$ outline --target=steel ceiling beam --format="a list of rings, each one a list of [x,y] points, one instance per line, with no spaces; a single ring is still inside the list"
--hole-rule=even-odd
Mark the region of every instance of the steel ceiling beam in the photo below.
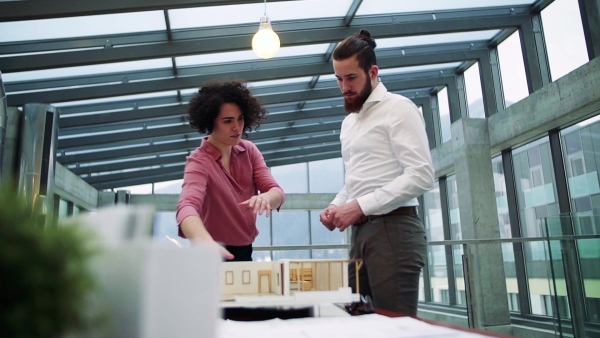
[[[102,125],[134,121],[140,121],[152,119],[185,115],[187,112],[187,104],[185,105],[181,105],[161,107],[156,107],[109,113],[100,113],[66,118],[61,116],[60,123],[60,128],[61,132],[69,128],[86,127],[98,125]]]
[[[455,15],[456,18],[441,20],[433,20],[429,17],[425,17],[420,21],[397,21],[401,14],[369,16],[368,20],[355,18],[352,27],[341,26],[339,19],[320,19],[317,24],[306,20],[275,23],[283,47],[327,43],[339,41],[355,33],[357,29],[368,29],[374,38],[378,39],[396,37],[457,32],[511,28],[519,27],[529,17],[528,13],[517,14],[507,7],[490,9],[486,11],[480,10],[473,11],[470,17],[466,11],[459,11],[463,16]],[[97,64],[204,54],[250,50],[250,42],[256,29],[256,24],[238,25],[238,31],[247,31],[243,34],[215,36],[203,38],[177,40],[164,42],[141,44],[116,48],[107,48],[35,55],[9,56],[0,58],[0,68],[6,73]],[[4,53],[0,45],[0,53]]]
[[[116,174],[88,177],[81,178],[97,189],[106,189],[143,184],[182,179],[183,175],[184,165],[155,169],[142,170],[126,174]],[[272,160],[266,161],[267,166],[271,167],[323,160],[337,158],[341,156],[340,151],[332,151],[334,152],[320,153],[307,155],[290,158]]]
[[[60,0],[54,0],[52,1],[34,2],[28,1],[18,1],[0,2],[0,22],[11,21],[44,19],[62,17],[85,16],[92,15],[113,14],[127,12],[135,12],[197,7],[219,6],[244,4],[263,3],[263,0],[179,0],[172,1],[168,0],[130,0],[126,1],[114,0],[105,0],[100,2],[92,0],[80,0],[76,1]],[[279,1],[291,1],[289,0],[276,0]]]
[[[57,160],[64,165],[71,165],[81,163],[105,162],[108,160],[114,160],[116,161],[131,158],[149,155],[163,155],[175,152],[187,151],[190,152],[200,145],[200,134],[199,138],[185,141],[151,145],[146,144],[135,147],[127,148],[116,150],[110,150],[69,155],[58,155]],[[281,140],[263,140],[254,142],[261,151],[270,151],[278,149],[297,148],[295,147],[309,146],[315,144],[324,144],[334,142],[339,142],[339,134],[330,134],[330,135]]]
[[[118,175],[111,176],[92,184],[97,189],[110,189],[120,187],[174,180],[181,179],[183,178],[183,166],[179,168],[177,167],[160,170],[146,170],[142,172],[138,172],[138,176],[134,175],[128,175],[128,177],[123,178],[122,176]],[[283,159],[266,161],[267,166],[272,167],[300,163],[338,158],[341,156],[340,151],[335,151],[335,152],[316,154]]]
[[[69,169],[75,174],[78,175],[108,172],[122,170],[129,170],[139,168],[149,167],[163,165],[170,165],[180,163],[185,163],[188,154],[178,154],[180,155],[161,156],[157,156],[153,158],[136,159],[125,162],[115,162],[106,164],[86,166],[77,167]]]
[[[176,135],[191,135],[196,132],[188,125],[181,125],[179,126],[168,126],[155,128],[141,129],[132,131],[112,132],[109,137],[107,134],[74,136],[67,138],[59,138],[58,145],[59,151],[64,151],[70,148],[80,148],[88,146],[95,146],[111,144],[120,144],[118,142],[136,140],[134,141],[144,142],[165,136]],[[339,88],[328,88],[330,89],[311,90],[303,92],[298,92],[270,95],[261,97],[261,101],[266,104],[293,101],[307,101],[340,96]],[[409,88],[416,88],[447,85],[454,80],[454,75],[429,78],[418,78],[385,83],[387,89],[391,91],[396,91]],[[259,133],[252,133],[250,138],[267,138],[273,136],[263,136],[275,131],[262,129]],[[298,130],[304,130],[291,128],[286,133],[293,133]],[[290,122],[295,118],[290,113]],[[332,113],[337,113],[341,110],[332,110]],[[268,128],[268,124],[264,124],[262,128]]]
[[[146,83],[153,80],[171,78],[175,78],[172,67],[161,69],[131,71],[108,74],[99,74],[48,79],[29,81],[12,82],[5,85],[7,92],[32,91],[43,89],[59,88],[63,90],[68,87],[81,86],[90,86],[101,91],[105,89],[97,85],[112,85],[120,83],[138,82],[142,80]],[[430,45],[383,49],[377,52],[380,61],[401,57],[406,65],[417,65],[419,60],[428,60],[425,64],[438,63],[443,63],[475,59],[480,57],[475,50],[485,50],[488,46],[489,41],[462,41],[464,42],[449,43]],[[322,55],[311,55],[307,56],[280,58],[266,61],[257,65],[255,60],[218,65],[212,64],[208,65],[178,68],[179,77],[188,77],[212,74],[237,74],[243,71],[250,71],[261,72],[265,69],[272,68],[281,68],[311,64],[331,63],[323,59]],[[308,87],[308,84],[288,84],[283,87],[296,86]],[[203,80],[199,80],[193,88],[199,87]],[[332,67],[325,74],[332,74]],[[393,65],[398,63],[393,61],[386,61]],[[87,99],[85,97],[71,99]],[[260,87],[254,91],[261,91]],[[445,56],[449,52],[455,52]],[[460,55],[462,51],[466,55]],[[384,67],[385,63],[379,66]]]
[[[97,173],[105,173],[123,170],[140,169],[164,165],[174,165],[186,162],[186,158],[188,154],[179,155],[165,156],[157,156],[153,158],[144,158],[136,159],[125,162],[118,162],[106,164],[94,165],[78,167],[70,169],[74,174],[79,175]],[[324,145],[299,148],[288,150],[279,150],[268,152],[262,152],[265,161],[308,155],[326,152],[340,151],[340,144],[338,143]]]
[[[288,66],[270,66],[267,61],[264,67],[255,67],[251,61],[246,63],[251,70],[242,71],[238,70],[232,70],[215,74],[190,76],[184,77],[105,85],[80,88],[51,90],[40,92],[13,94],[8,93],[7,97],[9,106],[19,106],[29,102],[41,102],[50,104],[60,102],[67,102],[156,92],[174,91],[180,89],[197,88],[200,84],[216,80],[224,80],[243,79],[247,81],[270,80],[317,75],[328,75],[332,73],[332,66],[330,62],[310,63],[304,64],[290,57]],[[479,59],[485,55],[485,49],[463,50],[442,53],[438,51],[424,54],[404,55],[397,49],[392,51],[388,51],[378,59],[378,64],[382,69],[413,66],[427,64],[436,64]],[[274,102],[263,102],[263,104],[271,104]]]

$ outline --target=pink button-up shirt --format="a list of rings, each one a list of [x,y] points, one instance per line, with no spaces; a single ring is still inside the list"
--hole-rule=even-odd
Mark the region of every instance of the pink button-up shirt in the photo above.
[[[225,245],[242,246],[252,244],[258,233],[256,222],[257,215],[238,204],[261,192],[266,192],[273,188],[277,190],[282,196],[282,205],[286,195],[271,174],[260,151],[252,142],[243,140],[237,145],[233,147],[230,162],[230,170],[231,174],[226,171],[221,162],[221,153],[204,138],[200,146],[187,157],[187,161],[185,166],[183,187],[178,204],[176,218],[179,226],[187,216],[200,216],[207,230],[214,240]],[[179,235],[185,237],[180,228]]]

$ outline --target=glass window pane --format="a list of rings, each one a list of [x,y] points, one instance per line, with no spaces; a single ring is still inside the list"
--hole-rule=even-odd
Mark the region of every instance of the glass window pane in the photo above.
[[[485,118],[485,108],[484,108],[482,92],[481,81],[479,69],[479,64],[480,63],[476,62],[464,72],[465,84],[467,93],[468,107],[468,113],[469,117],[474,118]]]
[[[181,180],[176,180],[161,182],[154,183],[154,194],[175,194],[179,195],[180,194],[182,189],[183,179],[179,179]]]
[[[441,70],[450,70],[452,73],[454,69],[460,66],[461,63],[457,62],[452,63],[434,64],[405,67],[388,68],[379,70],[379,75],[389,75],[409,73],[416,72],[414,73],[422,72],[433,71],[437,73]],[[333,75],[331,79],[336,79]]]
[[[523,237],[537,237],[542,235],[539,220],[541,218],[559,214],[553,168],[551,164],[551,158],[549,142],[547,137],[544,138],[514,150],[512,156],[515,175],[515,181],[519,213]]]
[[[156,212],[155,214],[152,232],[153,241],[155,242],[168,244],[169,245],[179,245],[183,247],[189,247],[190,243],[188,239],[182,238],[178,236],[178,229],[177,222],[175,216],[175,212]]]
[[[501,243],[506,283],[507,292],[509,304],[509,311],[518,312],[520,311],[520,307],[518,299],[519,292],[516,273],[516,269],[514,251],[513,245],[510,243]]]
[[[163,11],[153,11],[151,12],[141,12],[72,17],[68,18],[47,19],[24,21],[0,23],[0,29],[3,33],[0,37],[0,42],[36,40],[77,37],[153,31],[165,30],[166,26]]]
[[[591,210],[600,208],[600,177],[598,173],[600,164],[600,149],[598,141],[600,137],[600,115],[560,131],[563,157],[567,176],[569,193],[571,200],[571,209],[579,215],[584,211],[590,211],[589,215],[592,215]]]
[[[151,184],[147,184],[131,186],[115,188],[113,189],[114,191],[125,190],[129,191],[132,194],[152,194],[152,184],[150,183]]]
[[[308,180],[307,163],[298,163],[294,164],[272,167],[271,170],[272,174],[285,193],[308,193]]]
[[[310,251],[308,250],[274,250],[273,253],[273,259],[274,261],[282,259],[309,259],[310,257]]]
[[[269,251],[253,251],[252,257],[253,261],[272,261],[271,254],[271,252]]]
[[[546,137],[513,150],[513,161],[517,199],[522,232],[522,237],[541,237],[543,233],[540,218],[558,215],[558,205],[548,138]],[[545,242],[524,243],[524,251],[526,272],[530,295],[529,296],[532,314],[552,316],[552,307],[547,306],[551,292],[550,285],[551,281],[548,277],[548,254]]]
[[[448,291],[448,281],[447,277],[445,248],[441,245],[429,245],[428,252],[428,267],[430,278],[431,290],[424,290],[423,294],[428,291],[431,295],[432,302],[449,302]],[[432,189],[424,193],[423,197],[424,219],[424,223],[426,230],[428,241],[444,241],[443,224],[439,187],[439,182],[435,181]]]
[[[497,156],[492,159],[492,170],[493,174],[496,200],[500,234],[500,238],[511,238],[512,236],[510,220],[508,210],[508,204],[503,164],[501,156]],[[511,243],[501,243],[502,250],[508,298],[509,310],[517,312],[520,311],[518,299],[518,286],[516,278],[516,270],[513,246]]]
[[[423,197],[424,203],[423,207],[425,215],[424,218],[424,223],[428,240],[431,241],[444,241],[443,223],[440,194],[438,181],[435,181],[432,189],[424,193]]]
[[[582,26],[578,0],[555,0],[541,12],[549,65],[552,79],[556,80],[589,61],[585,39]]]
[[[312,193],[338,193],[343,186],[344,178],[344,170],[342,158],[336,158],[327,160],[308,162],[309,170],[309,191]]]
[[[431,292],[431,298],[433,302],[449,304],[449,286],[447,274],[447,269],[445,249],[443,245],[430,245],[428,255],[430,276]]]
[[[322,18],[332,16],[342,17],[346,15],[353,0],[312,0],[310,1],[276,2],[269,1],[269,3],[216,6],[211,6],[192,8],[173,9],[168,11],[171,25],[173,29],[214,26],[218,26],[256,22],[258,30],[258,24],[261,17],[266,14],[272,21],[275,31],[277,27],[273,20],[290,20]]]
[[[312,77],[296,77],[292,78],[288,78],[275,80],[271,80],[251,82],[247,82],[247,88],[254,88],[272,86],[282,85],[289,84],[295,84],[304,83],[308,85],[312,79]]]
[[[501,43],[498,47],[498,55],[500,66],[503,91],[504,93],[505,107],[508,107],[529,95],[522,50],[518,30]]]
[[[2,74],[3,81],[6,83],[22,81],[41,80],[60,78],[64,78],[67,74],[68,76],[103,75],[122,72],[166,68],[172,67],[171,59],[165,58],[158,59],[135,61],[112,63],[81,66],[60,68],[18,72]]]
[[[419,293],[418,300],[419,302],[423,302],[426,300],[425,297],[425,293],[424,286],[425,288],[424,281],[423,272],[421,272],[419,280]]]
[[[256,238],[253,244],[255,246],[271,246],[271,222],[272,216],[268,218],[263,215],[258,215],[256,224],[259,234]],[[277,214],[277,211],[273,212]]]
[[[492,171],[493,175],[495,192],[499,224],[500,236],[502,238],[512,238],[510,221],[509,217],[508,204],[505,180],[502,158],[498,156],[492,159]]]
[[[309,245],[309,234],[308,221],[309,213],[306,211],[286,211],[276,212],[272,214],[273,230],[273,245]]]
[[[437,96],[438,100],[440,120],[440,125],[442,137],[442,143],[451,140],[451,123],[449,101],[446,86],[441,91],[439,91]]]
[[[459,201],[457,188],[456,175],[452,175],[447,177],[447,189],[448,207],[450,215],[450,232],[452,240],[458,240],[462,239],[460,216]]]
[[[486,7],[527,4],[532,4],[535,0],[488,0],[484,1],[478,0],[456,0],[452,1],[442,0],[414,1],[400,1],[378,0],[363,0],[356,15],[387,14],[397,12],[401,13],[422,12],[432,12],[444,10]]]
[[[597,286],[598,278],[595,267],[600,266],[600,239],[583,239],[577,241],[577,247],[580,254],[579,259],[581,267],[581,277],[583,281],[583,285],[585,297],[586,308],[585,308],[587,320],[600,324],[600,290]],[[596,217],[591,217],[588,212],[584,212],[580,217],[579,213],[574,219],[576,223],[586,223],[590,226],[594,226],[597,234],[600,226],[600,219],[596,213]],[[586,235],[590,234],[583,228],[584,231],[576,231],[576,235]]]
[[[447,200],[450,217],[450,234],[452,240],[458,240],[462,239],[462,232],[460,218],[459,200],[458,195],[456,178],[455,174],[447,177],[446,183],[447,183]],[[462,245],[452,245],[453,265],[456,287],[456,295],[457,305],[466,305],[465,292],[465,287],[463,275],[462,259],[463,251]]]
[[[461,306],[467,306],[466,297],[465,282],[464,278],[463,269],[462,259],[463,253],[463,245],[453,245],[452,248],[454,262],[453,266],[456,285],[456,305]]]
[[[405,47],[421,45],[438,44],[456,42],[468,42],[480,40],[489,40],[499,33],[499,30],[486,30],[484,31],[478,31],[464,32],[440,34],[422,35],[410,36],[391,38],[386,38],[376,39],[377,49],[379,51],[386,48]]]
[[[68,217],[68,202],[60,198],[57,213],[59,219]]]
[[[57,102],[52,104],[57,107],[66,107],[78,104],[82,105],[87,104],[103,103],[112,102],[114,103],[132,100],[155,99],[161,97],[165,98],[172,97],[177,97],[177,91],[167,91],[165,92],[157,92],[141,94],[108,97],[104,98],[85,100],[66,102]],[[142,101],[138,108],[150,107],[154,105],[151,104],[145,105]],[[79,116],[76,114],[70,114],[70,116]]]
[[[254,60],[256,59],[256,54],[251,50],[247,51],[243,51],[219,53],[213,53],[197,55],[175,57],[177,67],[181,67],[215,63],[215,60],[219,60],[219,62],[228,62]],[[311,44],[313,45],[308,45],[288,47],[282,47],[273,58],[280,58],[285,57],[318,54],[324,54],[327,50],[328,44]]]
[[[346,259],[348,258],[349,250],[347,249],[315,249],[317,250],[312,250],[312,258],[315,259]]]

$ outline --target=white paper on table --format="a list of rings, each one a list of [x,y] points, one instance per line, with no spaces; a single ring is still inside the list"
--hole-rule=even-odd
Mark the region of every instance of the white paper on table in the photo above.
[[[348,317],[332,317],[320,318],[316,317],[284,320],[278,319],[248,322],[225,320],[220,320],[217,327],[217,338],[245,338],[249,337],[276,338],[363,338],[367,337],[390,338],[408,338],[412,337],[419,338],[435,337],[440,338],[466,338],[487,337],[481,334],[464,331],[431,324],[409,317],[392,318],[376,314]]]

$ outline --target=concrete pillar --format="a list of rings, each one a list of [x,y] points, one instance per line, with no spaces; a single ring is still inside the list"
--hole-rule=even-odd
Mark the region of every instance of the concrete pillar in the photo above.
[[[57,162],[56,164],[55,177],[55,192],[66,200],[75,205],[80,209],[87,210],[96,210],[99,205],[99,193],[97,190],[67,168]],[[112,204],[114,204],[114,193],[112,193]]]
[[[0,71],[0,180],[3,176],[3,158],[4,160],[3,152],[5,148],[5,135],[7,131],[8,111],[7,105],[6,94],[2,80],[2,74]]]
[[[463,118],[452,124],[452,139],[454,162],[458,192],[462,236],[463,240],[474,239],[499,239],[500,237],[491,160],[487,121],[483,119]],[[509,334],[511,330],[502,253],[500,242],[484,244],[468,245],[464,255],[468,258],[465,275],[466,281],[468,310],[470,315],[470,322],[474,328]]]
[[[130,202],[130,200],[131,194],[129,190],[118,190],[115,195],[115,204],[129,204]]]
[[[6,111],[7,115],[6,128],[6,133],[4,136],[4,140],[1,146],[2,148],[2,174],[1,178],[2,182],[7,181],[12,182],[14,185],[18,179],[17,171],[18,145],[18,141],[20,121],[22,113],[15,107],[8,107]]]
[[[44,225],[49,226],[53,225],[54,199],[54,185],[56,157],[56,150],[58,139],[58,121],[59,111],[54,107],[43,104],[25,104],[19,139],[19,148],[18,191],[26,201],[32,203],[45,216]]]

